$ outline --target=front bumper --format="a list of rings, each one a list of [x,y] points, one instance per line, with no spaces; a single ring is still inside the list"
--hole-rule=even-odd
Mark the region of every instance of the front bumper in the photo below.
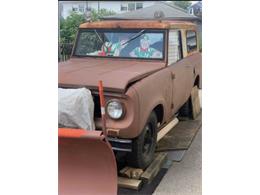
[[[122,139],[111,137],[109,137],[107,138],[111,145],[113,150],[116,151],[132,152],[132,140],[130,139]]]

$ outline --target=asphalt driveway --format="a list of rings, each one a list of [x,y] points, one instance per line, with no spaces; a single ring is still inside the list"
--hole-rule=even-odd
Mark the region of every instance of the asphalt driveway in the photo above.
[[[153,194],[156,195],[162,195],[166,194],[177,195],[202,195],[202,129],[200,128],[190,147],[183,158],[181,162],[174,162],[158,186]],[[202,90],[199,90],[200,103],[202,106]]]
[[[153,194],[156,195],[162,195],[166,194],[177,195],[202,195],[202,130],[200,129],[197,134],[190,147],[186,152],[181,162],[174,162],[171,167],[163,178]]]

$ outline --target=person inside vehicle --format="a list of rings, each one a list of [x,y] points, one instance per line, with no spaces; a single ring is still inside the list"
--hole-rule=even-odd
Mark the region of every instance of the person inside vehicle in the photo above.
[[[135,49],[131,51],[129,55],[132,57],[145,58],[161,58],[163,53],[155,49],[150,47],[150,43],[149,36],[145,34],[145,35],[142,36],[140,40],[140,47],[136,47]]]

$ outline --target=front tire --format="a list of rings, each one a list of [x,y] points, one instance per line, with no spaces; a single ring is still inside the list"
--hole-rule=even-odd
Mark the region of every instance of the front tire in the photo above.
[[[127,155],[127,159],[128,165],[133,167],[140,168],[144,169],[145,168],[151,163],[154,157],[155,150],[157,139],[157,117],[155,113],[156,112],[152,112],[149,117],[145,126],[142,132],[138,137],[133,140],[132,151],[132,152]]]

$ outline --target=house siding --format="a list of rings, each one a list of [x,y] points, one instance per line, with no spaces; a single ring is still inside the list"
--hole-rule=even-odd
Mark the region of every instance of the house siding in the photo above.
[[[109,2],[103,1],[62,1],[64,2],[59,2],[59,4],[61,15],[63,18],[67,18],[70,14],[72,10],[73,7],[77,7],[78,8],[80,6],[84,7],[84,9],[85,11],[87,7],[96,10],[101,9],[105,9],[119,13],[127,12],[127,10],[125,11],[121,11],[121,4],[124,3],[134,3],[133,2],[134,1],[107,1]],[[138,2],[139,3],[143,3],[143,8],[153,5],[156,2],[150,1],[138,1]],[[137,3],[137,2],[134,2],[135,3]]]

